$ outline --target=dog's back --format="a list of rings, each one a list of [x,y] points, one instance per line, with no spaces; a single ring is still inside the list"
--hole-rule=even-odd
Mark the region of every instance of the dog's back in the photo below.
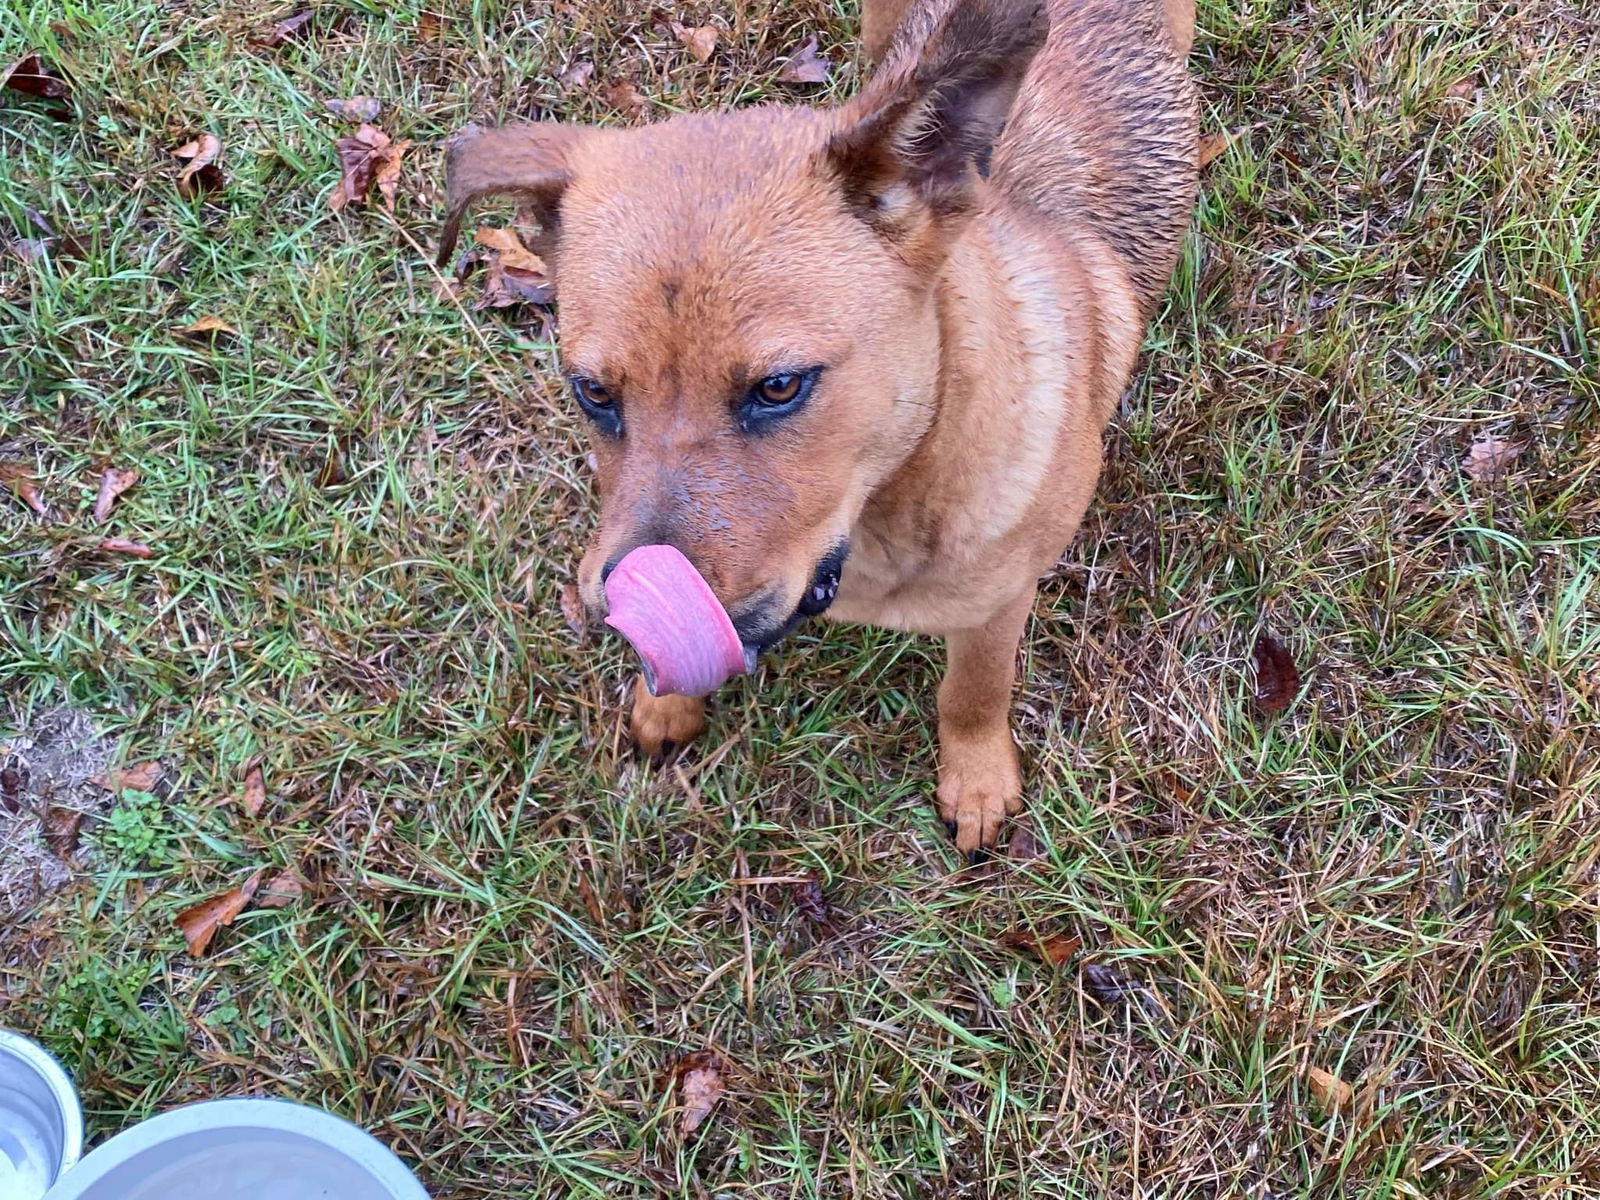
[[[1074,230],[1091,228],[1122,257],[1145,313],[1153,309],[1167,283],[1192,211],[1197,175],[1197,98],[1184,63],[1193,33],[1193,0],[1046,0],[1051,29],[1021,88],[991,163],[991,179],[1003,194]],[[920,43],[950,0],[867,0],[862,28],[869,55],[886,61]]]

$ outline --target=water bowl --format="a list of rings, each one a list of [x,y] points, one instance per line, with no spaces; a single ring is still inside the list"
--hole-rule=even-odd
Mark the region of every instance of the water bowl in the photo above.
[[[0,1029],[0,1196],[7,1200],[38,1200],[80,1157],[83,1136],[82,1115],[74,1086],[57,1061],[39,1045],[16,1033]]]

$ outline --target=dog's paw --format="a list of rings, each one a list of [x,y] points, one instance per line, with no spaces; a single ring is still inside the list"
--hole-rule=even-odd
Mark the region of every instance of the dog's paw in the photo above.
[[[704,727],[705,705],[703,699],[678,696],[653,696],[640,677],[636,684],[631,720],[632,739],[641,754],[658,764],[670,757],[700,734]]]
[[[1023,809],[1020,774],[1015,747],[1007,730],[998,737],[983,741],[947,743],[942,745],[937,801],[939,814],[952,836],[958,850],[976,860],[980,852],[994,846],[1007,817]]]

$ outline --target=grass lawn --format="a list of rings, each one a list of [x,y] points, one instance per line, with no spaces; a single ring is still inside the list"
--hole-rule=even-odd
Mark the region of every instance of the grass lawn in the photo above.
[[[634,762],[625,739],[626,647],[570,628],[560,606],[593,517],[583,441],[536,308],[474,309],[478,276],[452,298],[432,270],[443,136],[469,120],[540,114],[611,123],[762,99],[829,100],[854,87],[856,12],[818,0],[764,6],[465,2],[432,17],[406,0],[330,1],[288,37],[263,36],[294,9],[146,0],[11,0],[0,14],[0,66],[37,49],[72,85],[64,119],[12,90],[0,106],[0,460],[28,464],[52,521],[0,490],[0,732],[17,760],[70,709],[128,764],[160,760],[163,776],[115,797],[76,779],[52,797],[39,769],[0,802],[13,893],[0,940],[0,1023],[40,1037],[76,1074],[96,1137],[187,1100],[268,1093],[330,1107],[394,1146],[439,1197],[1600,1197],[1600,21],[1580,2],[1202,0],[1195,58],[1210,132],[1240,131],[1208,167],[1194,235],[1118,421],[1097,503],[1037,603],[1017,705],[1031,810],[1008,855],[965,869],[930,808],[936,644],[868,629],[812,628],[716,699],[709,737],[665,771]],[[384,131],[410,140],[396,204],[331,209],[342,124],[324,99],[377,97]],[[305,893],[282,908],[252,907],[194,958],[173,917],[262,869],[297,872]],[[1259,713],[1250,651],[1263,631],[1293,654],[1303,682],[1285,713]],[[700,1128],[684,1134],[674,1064],[701,1050],[717,1055],[726,1092]],[[222,190],[181,195],[174,148],[208,132],[221,140]],[[821,87],[778,83],[779,58],[813,32],[835,71]],[[1061,966],[1001,942],[1014,930],[1083,938]],[[140,472],[102,527],[89,516],[105,464]],[[698,63],[662,21],[720,30],[711,60]],[[48,805],[95,809],[78,839],[40,829]],[[207,341],[174,330],[207,315],[238,330]],[[241,780],[259,760],[268,796],[251,814]],[[96,549],[105,535],[149,545],[147,560]],[[621,80],[649,103],[630,117]]]

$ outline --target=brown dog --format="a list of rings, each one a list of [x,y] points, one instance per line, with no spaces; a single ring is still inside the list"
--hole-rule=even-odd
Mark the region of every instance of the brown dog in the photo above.
[[[1038,582],[1073,537],[1100,472],[1102,431],[1129,378],[1146,322],[1167,282],[1187,226],[1196,188],[1196,100],[1183,63],[1192,36],[1194,0],[866,0],[863,23],[868,52],[881,64],[857,96],[837,111],[776,107],[677,118],[626,131],[536,123],[462,132],[452,144],[442,261],[451,253],[466,206],[487,193],[518,193],[535,210],[560,296],[563,355],[577,401],[592,422],[602,505],[599,535],[579,570],[584,601],[602,608],[605,571],[633,546],[665,542],[682,549],[710,583],[748,646],[771,646],[801,617],[817,614],[946,636],[950,665],[939,689],[939,811],[963,852],[989,845],[1022,798],[1009,714],[1015,657]],[[633,735],[652,754],[692,739],[703,727],[702,701],[652,694],[635,688]]]

